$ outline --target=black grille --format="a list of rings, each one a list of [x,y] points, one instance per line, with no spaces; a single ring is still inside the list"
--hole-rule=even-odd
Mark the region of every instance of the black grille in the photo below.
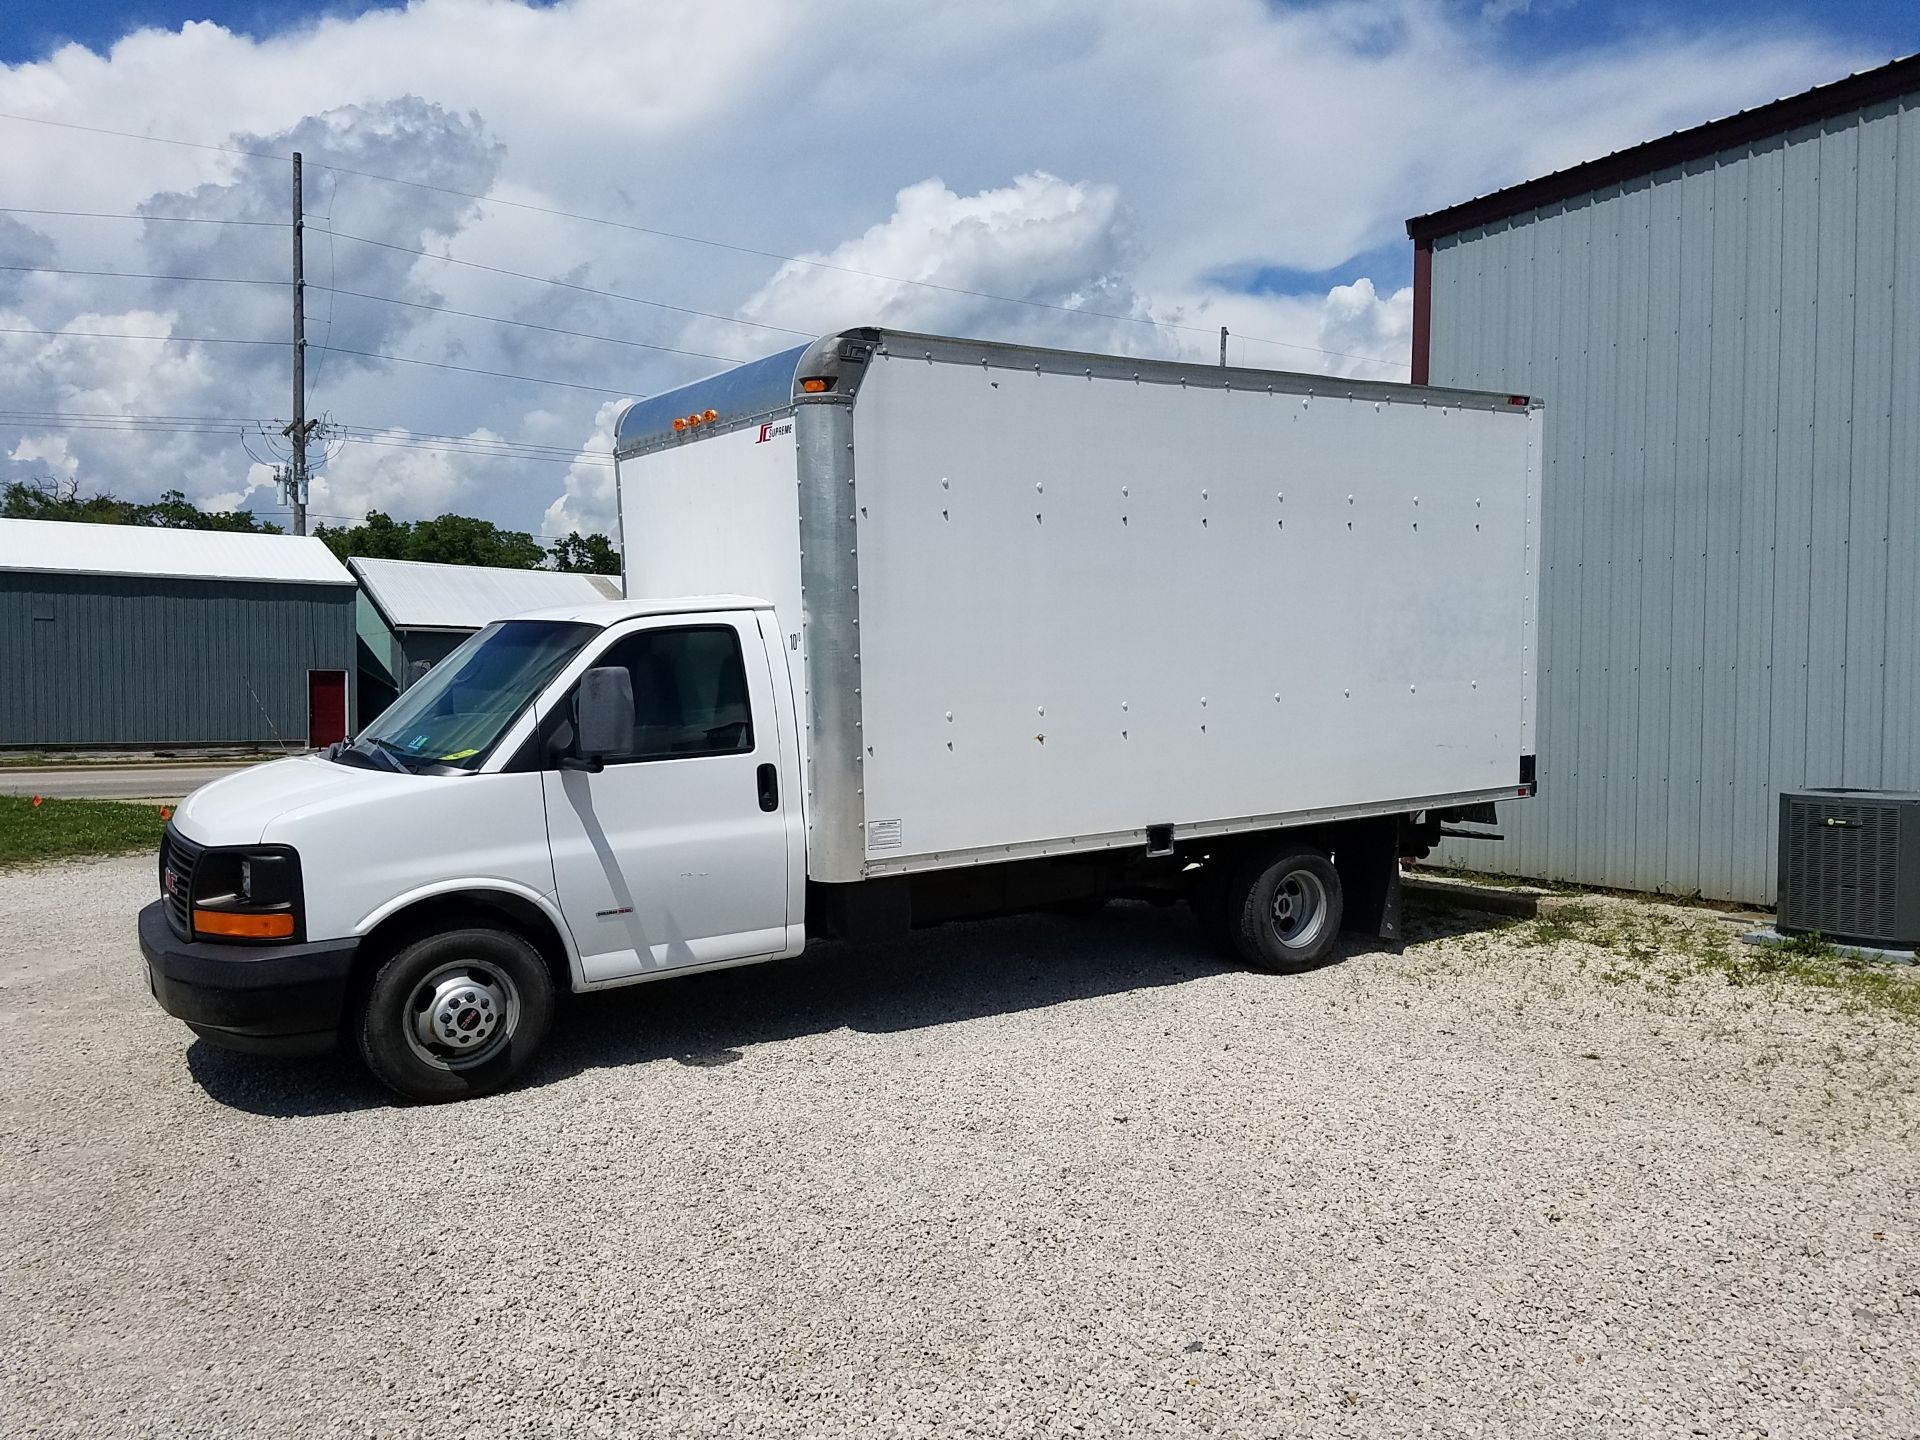
[[[1920,887],[1920,875],[1903,876],[1902,825],[1920,826],[1920,800],[1883,795],[1803,792],[1782,794],[1778,924],[1784,932],[1817,932],[1836,938],[1885,943],[1914,943],[1914,937],[1903,935],[1903,884]]]
[[[164,834],[161,851],[161,877],[163,898],[167,901],[171,918],[177,931],[184,937],[191,934],[190,902],[193,873],[201,848],[185,840],[170,827]]]

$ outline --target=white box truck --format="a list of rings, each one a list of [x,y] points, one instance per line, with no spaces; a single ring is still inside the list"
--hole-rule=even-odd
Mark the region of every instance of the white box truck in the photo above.
[[[349,743],[214,782],[178,808],[160,854],[162,897],[139,918],[152,989],[165,1008],[217,1043],[279,1053],[350,1045],[397,1092],[426,1101],[478,1094],[509,1081],[543,1043],[557,988],[580,992],[792,956],[814,935],[872,942],[954,918],[1096,905],[1116,896],[1191,904],[1203,934],[1251,966],[1284,971],[1321,962],[1343,928],[1396,935],[1399,859],[1424,853],[1447,825],[1490,822],[1493,802],[1531,794],[1541,409],[1528,398],[1111,357],[860,328],[839,333],[626,408],[615,438],[627,600],[513,617],[485,628]]]

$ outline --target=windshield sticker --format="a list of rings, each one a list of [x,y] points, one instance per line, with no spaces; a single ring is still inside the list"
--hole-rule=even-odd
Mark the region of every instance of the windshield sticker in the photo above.
[[[477,748],[468,748],[440,756],[439,759],[443,762],[448,763],[471,757],[479,752]]]

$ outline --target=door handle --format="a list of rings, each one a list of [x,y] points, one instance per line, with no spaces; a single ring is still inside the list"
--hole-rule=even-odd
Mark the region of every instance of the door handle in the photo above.
[[[778,783],[776,765],[767,762],[757,768],[758,795],[760,808],[766,812],[776,811],[779,807]]]

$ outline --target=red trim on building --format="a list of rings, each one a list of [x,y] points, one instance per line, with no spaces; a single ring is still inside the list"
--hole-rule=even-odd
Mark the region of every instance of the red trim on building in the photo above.
[[[1433,248],[1431,240],[1423,238],[1415,241],[1413,273],[1413,301],[1411,363],[1411,379],[1413,384],[1424,385],[1429,383],[1431,329],[1431,295]]]
[[[1416,242],[1432,240],[1582,196],[1611,185],[1621,184],[1868,107],[1920,93],[1920,53],[1811,90],[1482,196],[1408,221],[1407,232]]]

